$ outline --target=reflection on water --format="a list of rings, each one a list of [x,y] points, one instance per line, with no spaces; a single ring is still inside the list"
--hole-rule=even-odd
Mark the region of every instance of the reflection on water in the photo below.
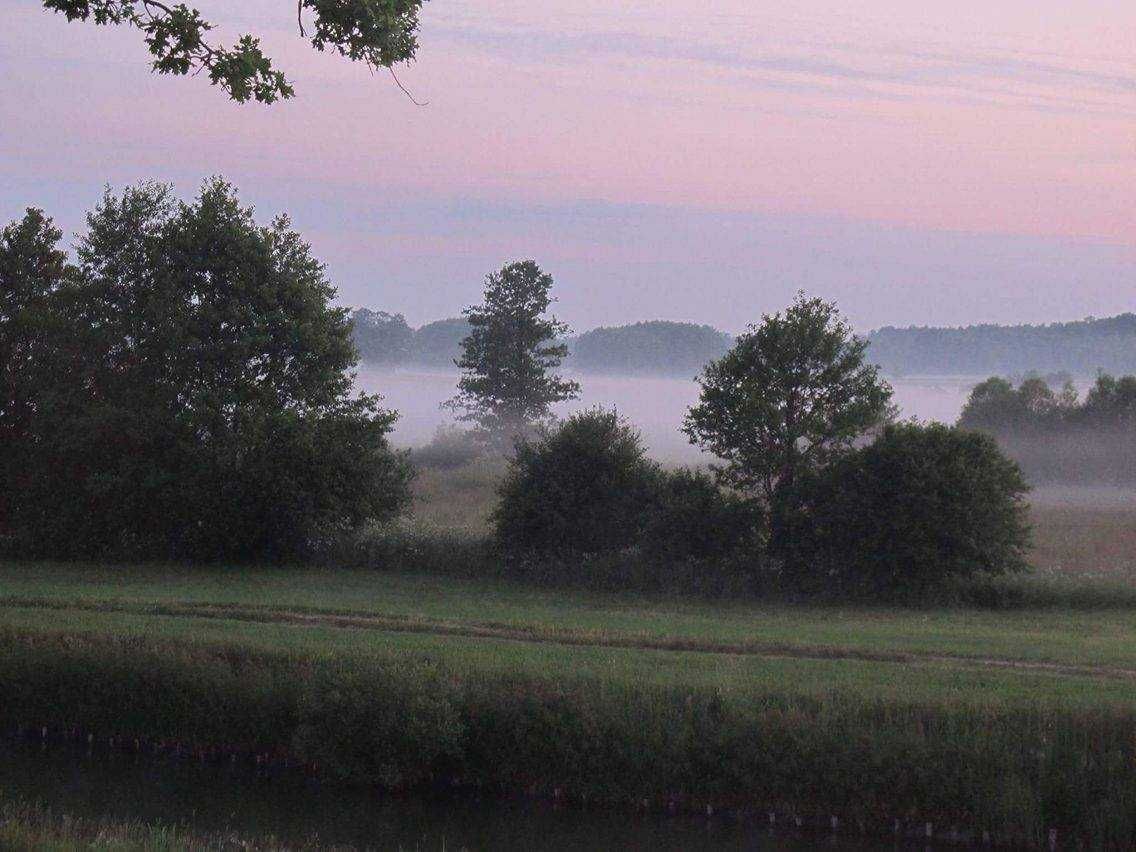
[[[312,842],[369,849],[444,850],[586,850],[609,849],[676,850],[802,850],[823,847],[856,850],[895,847],[857,839],[855,843],[822,836],[780,836],[753,821],[574,810],[527,802],[433,802],[321,787],[290,774],[259,776],[244,767],[202,765],[193,761],[81,748],[0,740],[0,798],[36,804],[75,818],[154,822],[183,826],[200,835],[231,832],[243,837],[272,836],[284,843]]]
[[[700,456],[679,431],[685,410],[697,400],[698,387],[692,380],[648,377],[639,378],[596,375],[573,375],[582,385],[581,399],[558,406],[556,410],[560,416],[590,406],[615,407],[640,428],[653,455],[665,460],[694,461]],[[395,431],[396,442],[407,447],[428,442],[439,423],[449,422],[449,413],[440,408],[441,403],[454,395],[457,374],[452,372],[417,372],[406,370],[364,370],[359,371],[358,383],[365,391],[382,393],[386,405],[399,411],[401,416]],[[972,377],[934,377],[923,379],[896,379],[891,381],[901,416],[954,423],[971,389],[981,379]]]

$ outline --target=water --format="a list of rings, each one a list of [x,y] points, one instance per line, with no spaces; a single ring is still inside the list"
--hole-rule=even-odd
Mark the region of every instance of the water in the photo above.
[[[573,376],[582,386],[581,398],[558,406],[555,412],[561,416],[591,406],[615,407],[640,429],[652,454],[659,459],[690,462],[699,460],[699,453],[679,430],[685,412],[698,398],[698,386],[693,380],[649,377],[640,378],[596,375]],[[403,446],[420,445],[429,441],[438,425],[451,421],[449,413],[440,409],[440,404],[455,393],[457,373],[364,369],[359,372],[358,383],[365,391],[382,393],[387,407],[396,409],[401,415],[394,433],[395,442]],[[893,380],[894,400],[900,409],[901,416],[952,423],[956,420],[972,387],[982,379],[973,377],[934,377],[923,379],[914,378]]]
[[[373,792],[325,788],[288,773],[260,776],[246,767],[206,765],[186,760],[64,745],[0,739],[0,801],[36,804],[75,818],[152,822],[182,826],[197,834],[233,833],[248,838],[271,836],[285,843],[312,843],[372,849],[438,850],[592,850],[599,849],[658,850],[759,850],[785,852],[823,847],[852,850],[896,847],[858,838],[847,842],[823,835],[777,835],[756,821],[558,808],[529,801],[429,801],[381,796]]]

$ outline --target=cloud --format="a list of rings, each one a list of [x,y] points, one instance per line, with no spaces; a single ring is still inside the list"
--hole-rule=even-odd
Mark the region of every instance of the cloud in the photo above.
[[[458,20],[430,25],[427,38],[508,58],[512,61],[558,65],[621,61],[648,61],[681,67],[695,65],[746,76],[750,84],[773,91],[819,94],[841,99],[912,100],[981,104],[1013,109],[1136,117],[1136,74],[1096,70],[1092,58],[1057,56],[1047,61],[1014,48],[988,47],[979,51],[969,46],[863,41],[858,43],[805,41],[794,43],[768,39],[727,43],[706,34],[653,35],[631,30],[546,28],[495,22]]]

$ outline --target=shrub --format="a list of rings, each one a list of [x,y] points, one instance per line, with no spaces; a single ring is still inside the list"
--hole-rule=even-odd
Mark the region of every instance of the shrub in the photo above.
[[[763,513],[758,502],[720,488],[710,474],[698,470],[678,469],[658,472],[655,480],[651,502],[643,526],[641,545],[644,553],[655,560],[676,559],[720,560],[735,556],[757,557],[762,546]]]
[[[639,539],[657,468],[646,458],[639,433],[614,411],[594,409],[575,414],[554,430],[543,430],[537,439],[519,443],[499,490],[500,502],[492,517],[498,541],[507,554],[533,553],[605,553],[632,547]]]
[[[1029,538],[1023,497],[1028,489],[1016,464],[1004,456],[991,437],[939,424],[907,424],[889,426],[874,443],[844,456],[825,469],[803,478],[776,502],[773,542],[790,580],[809,590],[890,594],[922,591],[951,579],[996,575],[1027,568],[1024,557]]]
[[[443,424],[437,428],[431,441],[427,444],[412,450],[411,459],[417,467],[443,470],[450,470],[470,464],[485,453],[484,443],[476,438],[473,432],[451,424]]]

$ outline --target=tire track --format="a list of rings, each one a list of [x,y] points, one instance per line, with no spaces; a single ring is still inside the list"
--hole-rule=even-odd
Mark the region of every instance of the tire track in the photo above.
[[[840,646],[760,641],[730,642],[564,628],[489,621],[459,621],[431,619],[399,614],[375,613],[367,614],[235,604],[204,603],[194,604],[132,603],[87,600],[66,601],[53,598],[0,597],[0,608],[39,609],[55,611],[100,612],[342,629],[477,638],[574,647],[593,647],[651,651],[684,652],[772,658],[793,658],[817,660],[848,660],[902,664],[933,664],[975,668],[1006,669],[1136,681],[1136,669],[1105,665],[1093,665],[908,651],[878,651]]]

